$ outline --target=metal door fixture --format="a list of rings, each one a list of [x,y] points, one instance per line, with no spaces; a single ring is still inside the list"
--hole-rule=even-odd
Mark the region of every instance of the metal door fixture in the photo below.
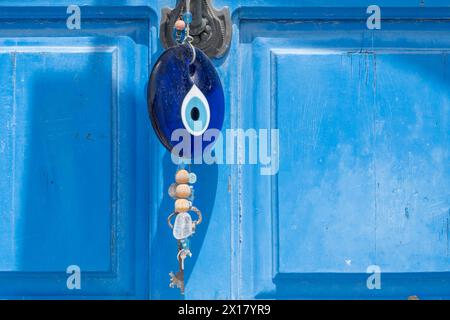
[[[192,22],[190,25],[190,33],[193,38],[192,44],[206,53],[209,58],[218,58],[224,55],[230,45],[232,33],[232,27],[229,9],[225,7],[220,10],[215,9],[212,5],[210,0],[191,0],[190,8],[192,13]],[[160,27],[160,38],[165,49],[176,45],[173,35],[173,30],[175,23],[183,13],[186,7],[186,0],[179,0],[174,9],[166,8],[162,8],[162,15]]]

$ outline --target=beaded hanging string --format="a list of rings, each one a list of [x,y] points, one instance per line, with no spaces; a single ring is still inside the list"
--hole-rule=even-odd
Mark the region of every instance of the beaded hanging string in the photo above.
[[[190,11],[190,0],[186,0],[185,3],[186,11],[177,18],[179,19],[175,22],[174,31],[174,38],[178,44],[187,43],[192,43],[193,39],[193,38],[190,34],[190,25],[193,19],[192,14]],[[181,9],[182,12],[184,8],[184,5]]]
[[[175,211],[169,215],[167,219],[169,227],[173,229],[173,235],[177,241],[178,247],[177,259],[179,266],[179,271],[175,274],[172,272],[169,274],[171,278],[170,287],[178,287],[183,295],[184,293],[184,260],[192,255],[190,247],[190,239],[195,232],[197,227],[202,221],[202,216],[200,210],[193,206],[194,194],[194,189],[192,185],[195,183],[197,178],[195,174],[186,170],[184,164],[179,164],[175,178],[175,182],[169,188],[168,193],[175,201]],[[194,212],[197,216],[197,220],[193,221],[189,212]],[[171,221],[175,216],[175,222],[173,225]]]
[[[196,228],[202,221],[202,216],[200,210],[193,206],[194,194],[194,189],[192,185],[196,182],[197,178],[195,174],[191,172],[186,169],[186,165],[182,159],[180,159],[175,177],[175,182],[169,188],[168,193],[175,201],[174,207],[174,212],[169,215],[167,219],[169,227],[173,229],[173,235],[177,241],[178,252],[177,256],[179,271],[176,273],[170,272],[170,288],[178,287],[183,295],[185,288],[184,279],[184,262],[187,257],[191,257],[192,253],[190,247],[190,239],[195,232]],[[192,48],[193,56],[190,65],[194,62],[196,58],[195,48],[191,44],[193,40],[189,33],[189,26],[192,21],[192,15],[190,11],[190,0],[186,0],[186,11],[183,16],[175,23],[174,32],[176,41],[180,44],[185,43],[189,44]],[[189,212],[194,212],[197,216],[197,220],[193,221]],[[175,217],[174,224],[170,221]]]

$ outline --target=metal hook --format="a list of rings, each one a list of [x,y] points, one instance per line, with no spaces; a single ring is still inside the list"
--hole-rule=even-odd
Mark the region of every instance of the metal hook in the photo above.
[[[195,48],[192,44],[192,37],[190,36],[188,36],[186,37],[187,41],[186,41],[187,43],[190,47],[192,51],[192,59],[190,63],[188,64],[191,65],[195,62],[196,58],[196,52]]]
[[[224,55],[230,46],[232,34],[232,25],[230,12],[227,7],[217,10],[212,4],[213,0],[190,0],[189,5],[192,12],[193,18],[189,31],[193,39],[193,45],[201,50],[209,57],[220,57]],[[163,8],[161,17],[160,30],[160,38],[164,47],[168,48],[176,45],[176,41],[173,37],[173,27],[174,25],[186,8],[187,0],[178,0],[175,9]]]

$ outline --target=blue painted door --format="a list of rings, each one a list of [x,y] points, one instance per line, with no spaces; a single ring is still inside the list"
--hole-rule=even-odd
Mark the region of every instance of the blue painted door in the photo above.
[[[276,175],[261,175],[262,164],[192,165],[192,170],[198,174],[195,202],[205,216],[192,242],[193,257],[186,261],[186,298],[197,299],[253,298],[408,298],[448,298],[450,294],[449,220],[450,216],[450,69],[447,56],[450,49],[449,1],[346,1],[216,0],[215,7],[229,6],[233,21],[233,36],[230,51],[222,58],[214,61],[225,87],[226,111],[225,129],[279,129],[279,138],[270,145],[280,155]],[[168,288],[168,273],[176,269],[176,244],[165,221],[174,204],[166,192],[177,169],[151,129],[146,110],[146,88],[149,71],[162,50],[158,38],[161,8],[174,6],[176,1],[83,1],[81,5],[81,29],[69,30],[66,25],[68,1],[5,1],[0,2],[0,297],[5,298],[182,298],[177,290]],[[368,30],[366,8],[373,3],[381,6],[381,30]],[[67,267],[76,265],[81,270],[80,288],[67,288]],[[372,265],[380,270],[381,288],[371,290],[366,286]],[[249,151],[248,143],[237,148],[240,157]]]

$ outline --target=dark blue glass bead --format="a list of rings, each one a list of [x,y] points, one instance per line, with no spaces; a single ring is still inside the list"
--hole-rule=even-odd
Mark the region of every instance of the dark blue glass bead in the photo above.
[[[172,35],[174,40],[179,44],[181,44],[184,40],[186,36],[186,31],[184,30],[180,30],[182,31],[175,29],[177,28],[173,28],[173,33]]]
[[[194,139],[203,139],[203,135],[207,129],[221,130],[224,118],[224,95],[221,82],[214,66],[206,55],[199,49],[195,48],[196,56],[195,61],[191,64],[193,57],[193,48],[188,45],[181,45],[166,50],[157,61],[152,71],[149,82],[147,95],[149,115],[154,129],[163,145],[170,151],[179,141],[171,141],[172,133],[178,129],[183,129],[190,135],[193,154],[194,148]],[[211,142],[203,142],[202,151]]]

